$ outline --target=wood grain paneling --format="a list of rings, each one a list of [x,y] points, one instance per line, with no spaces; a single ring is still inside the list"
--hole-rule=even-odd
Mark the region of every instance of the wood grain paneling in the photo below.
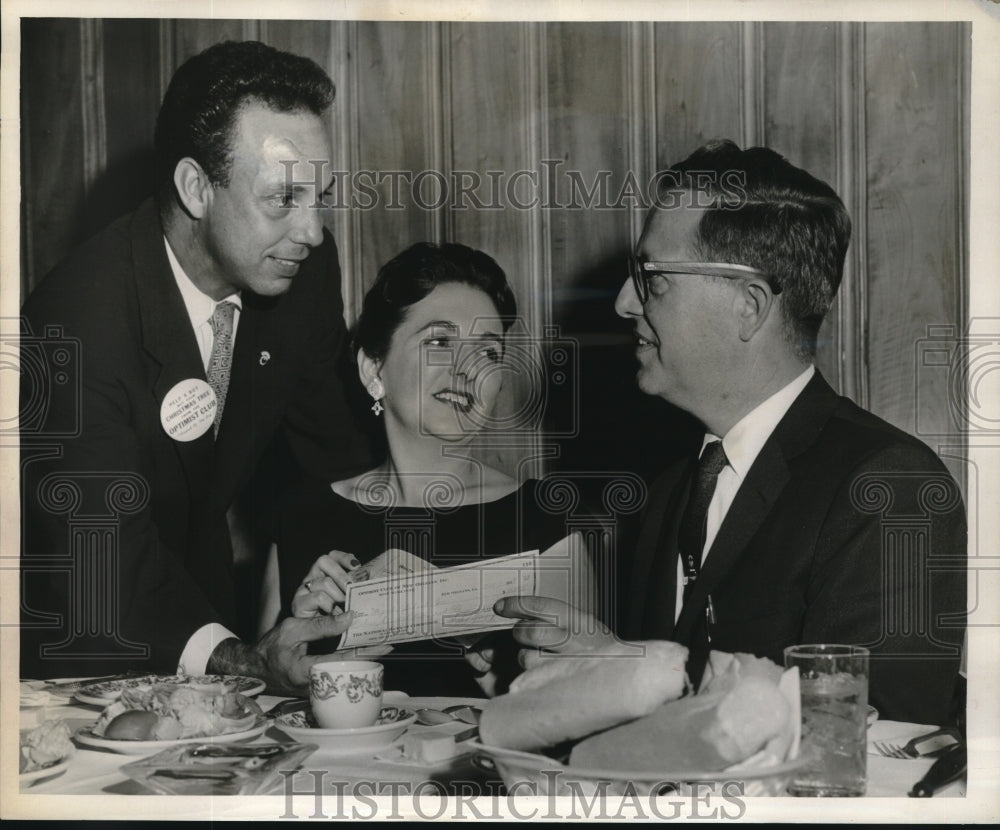
[[[929,326],[955,322],[962,309],[961,238],[956,232],[956,218],[960,213],[963,123],[957,94],[963,58],[955,29],[962,24],[874,24],[866,24],[865,45],[866,77],[866,131],[868,187],[868,324],[871,408],[903,429],[915,431],[917,416],[916,380],[919,372],[921,404],[938,399],[940,431],[946,427],[947,376],[917,366],[918,343],[927,336]]]
[[[630,233],[630,208],[586,208],[587,194],[605,181],[605,197],[595,193],[595,201],[615,202],[630,166],[630,109],[621,105],[628,98],[632,66],[626,61],[629,41],[634,37],[627,24],[606,23],[594,24],[550,24],[548,40],[548,146],[555,185],[552,203],[568,207],[550,211],[551,254],[554,319],[577,334],[583,326],[580,316],[592,314],[586,308],[593,292],[602,292],[602,300],[612,303]],[[649,176],[645,165],[636,173],[644,180]]]
[[[838,89],[836,100],[837,144],[837,164],[836,187],[852,219],[852,237],[845,263],[842,283],[833,309],[820,333],[821,338],[829,337],[834,347],[818,355],[820,366],[824,367],[832,356],[835,365],[839,391],[865,407],[869,405],[869,364],[867,328],[868,248],[867,134],[864,97],[860,91],[866,89],[865,66],[865,28],[862,23],[838,23],[836,34],[836,74]]]
[[[22,244],[25,262],[22,280],[26,293],[85,236],[86,202],[84,188],[84,158],[82,136],[81,53],[82,46],[78,20],[23,20],[21,45],[22,193]]]
[[[260,40],[276,48],[309,58],[328,70],[332,62],[339,62],[340,56],[331,52],[332,29],[330,21],[308,21],[270,20],[260,22]],[[336,97],[340,98],[342,91],[338,90]]]
[[[116,216],[132,209],[153,192],[155,186],[152,146],[155,120],[162,97],[159,90],[161,68],[159,58],[160,30],[158,22],[153,20],[107,20],[103,22],[104,58],[104,119],[106,126],[106,166],[96,181],[91,195],[93,231],[97,230]],[[130,102],[131,117],[123,118],[122,102]]]
[[[132,207],[150,188],[151,137],[158,104],[169,77],[182,61],[219,40],[255,38],[313,58],[330,73],[339,88],[331,121],[337,165],[347,174],[425,171],[423,197],[433,201],[442,174],[453,197],[456,172],[480,176],[482,200],[492,201],[489,175],[502,177],[497,210],[443,202],[429,210],[414,203],[406,183],[394,201],[387,177],[368,194],[377,204],[330,211],[327,220],[341,248],[347,316],[352,321],[378,265],[417,239],[454,239],[494,254],[511,278],[529,333],[557,322],[579,348],[583,401],[573,463],[589,464],[597,457],[650,460],[649,435],[660,423],[664,448],[681,440],[682,424],[632,387],[624,329],[611,307],[622,278],[620,263],[638,234],[642,211],[566,205],[570,170],[586,188],[605,174],[612,203],[630,174],[640,183],[713,137],[765,143],[839,189],[855,221],[854,245],[837,307],[821,331],[819,366],[845,392],[907,430],[949,431],[947,378],[924,374],[915,352],[929,325],[965,326],[968,28],[959,24],[689,23],[402,23],[248,20],[43,20],[22,21],[22,283],[28,289],[95,226]],[[504,188],[512,175],[523,170],[536,178],[522,180],[515,196],[550,200],[518,210]],[[513,408],[530,390],[513,384],[507,405]],[[552,194],[542,180],[553,169],[559,184]],[[622,414],[643,428],[619,430]],[[504,450],[504,465],[513,463],[517,452]]]
[[[80,93],[81,101],[84,187],[89,199],[96,182],[107,166],[107,136],[104,100],[105,94],[104,59],[104,28],[102,20],[89,18],[80,21],[81,56],[80,77]]]
[[[430,49],[438,24],[432,23],[359,24],[356,98],[349,105],[358,111],[359,137],[354,176],[355,209],[360,222],[360,268],[355,277],[359,300],[375,278],[379,266],[418,241],[440,241],[435,211],[424,210],[412,197],[408,179],[434,167],[436,155],[435,139],[440,142],[441,89],[430,85],[438,78],[435,53]],[[411,125],[411,129],[400,129],[401,124]]]
[[[487,171],[504,171],[506,175],[502,210],[454,210],[454,240],[489,252],[511,275],[525,274],[531,267],[524,242],[533,227],[530,212],[516,207],[506,199],[506,186],[517,171],[529,170],[532,115],[529,102],[532,94],[527,81],[524,23],[497,23],[448,27],[451,46],[451,170],[480,171],[485,181]],[[517,200],[530,201],[535,192],[527,179],[518,180],[511,190]],[[428,182],[425,198],[433,201],[438,189]],[[521,293],[518,298],[525,304],[530,301]]]
[[[742,89],[740,99],[741,133],[739,142],[742,147],[758,146],[767,142],[765,131],[765,101],[768,77],[765,68],[765,28],[763,23],[752,21],[741,23],[740,58],[742,69]]]
[[[331,24],[331,50],[328,70],[341,96],[334,109],[333,132],[334,154],[337,170],[343,172],[346,193],[350,190],[345,181],[358,166],[360,115],[358,90],[361,83],[356,70],[358,46],[358,23],[351,21],[336,21]],[[362,301],[361,242],[361,217],[358,211],[342,208],[331,211],[327,217],[338,246],[343,277],[342,288],[346,319],[349,326],[354,323]]]
[[[743,92],[742,64],[738,57],[742,54],[743,34],[741,23],[658,23],[656,27],[656,83],[658,106],[656,115],[658,142],[657,149],[657,166],[663,169],[684,158],[694,149],[710,139],[725,138],[741,141],[743,130],[741,103]]]
[[[837,24],[821,23],[773,23],[763,27],[761,68],[765,76],[762,105],[763,124],[759,139],[766,145],[836,188],[838,135],[833,119],[838,99]],[[843,389],[841,378],[841,340],[838,336],[838,308],[836,305],[825,321],[818,339],[817,362],[820,370],[834,386]]]
[[[836,134],[834,128],[835,101],[838,92],[836,68],[836,23],[769,23],[764,28],[762,68],[766,76],[763,101],[764,129],[760,137],[765,144],[824,181],[832,182],[836,175]]]
[[[549,34],[549,148],[559,182],[555,202],[570,206],[551,211],[553,318],[575,349],[576,373],[570,385],[548,389],[550,429],[575,424],[576,435],[561,440],[560,468],[592,471],[637,470],[650,473],[682,445],[682,429],[674,412],[661,401],[639,393],[634,381],[634,344],[630,323],[615,316],[614,300],[626,276],[625,258],[637,241],[645,211],[626,198],[617,204],[629,177],[648,195],[648,183],[656,168],[658,87],[657,64],[658,47],[653,24],[641,23],[551,24]],[[594,206],[586,208],[590,192]]]
[[[173,43],[174,53],[173,58],[174,70],[189,58],[218,42],[229,40],[239,41],[244,40],[244,21],[238,20],[210,19],[201,19],[197,20],[175,20]]]
[[[487,183],[489,171],[503,171],[501,209],[470,209],[459,206],[449,212],[453,240],[482,250],[494,257],[506,272],[517,297],[525,333],[538,337],[542,327],[537,281],[533,280],[532,241],[539,233],[540,212],[538,207],[537,160],[541,156],[537,104],[543,82],[537,54],[530,54],[534,23],[494,23],[447,26],[449,43],[450,137],[451,157],[442,173],[448,178],[458,171],[476,173]],[[507,371],[497,409],[498,417],[511,417],[521,411],[521,404],[537,394],[538,377],[529,371]],[[517,449],[498,448],[485,454],[483,459],[513,473],[525,458],[535,454],[528,436]],[[429,186],[424,198],[435,199],[435,189]]]

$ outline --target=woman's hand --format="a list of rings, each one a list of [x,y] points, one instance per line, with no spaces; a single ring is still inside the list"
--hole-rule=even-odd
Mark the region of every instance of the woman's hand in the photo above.
[[[368,576],[367,570],[361,568],[358,559],[352,554],[343,551],[333,550],[317,559],[298,588],[292,600],[292,611],[294,616],[300,618],[314,617],[322,614],[336,616],[342,612],[346,596],[346,586],[351,582],[364,581]]]

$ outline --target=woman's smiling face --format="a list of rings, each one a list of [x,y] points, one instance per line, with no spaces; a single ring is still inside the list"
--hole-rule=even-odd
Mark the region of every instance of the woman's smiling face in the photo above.
[[[465,439],[480,431],[490,418],[502,384],[503,328],[493,301],[481,289],[462,283],[451,282],[438,285],[420,301],[410,306],[392,337],[387,354],[378,372],[385,390],[386,418],[409,432],[454,441]]]

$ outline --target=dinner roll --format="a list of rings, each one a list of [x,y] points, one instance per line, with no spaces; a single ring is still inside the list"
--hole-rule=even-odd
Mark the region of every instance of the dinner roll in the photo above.
[[[701,694],[666,703],[650,715],[587,738],[574,747],[570,759],[570,766],[631,771],[688,771],[711,772],[722,770],[753,755],[770,740],[791,727],[790,706],[776,684],[758,675],[739,679],[728,691]]]
[[[151,740],[159,720],[158,716],[152,712],[132,710],[123,712],[108,723],[103,734],[105,738],[117,740],[131,740],[142,741]]]
[[[528,751],[555,745],[649,714],[666,701],[680,697],[686,685],[685,665],[688,649],[673,642],[647,641],[629,652],[620,643],[594,651],[583,657],[562,657],[555,655],[522,675],[512,684],[510,693],[494,699],[485,707],[480,723],[480,733],[483,744]]]

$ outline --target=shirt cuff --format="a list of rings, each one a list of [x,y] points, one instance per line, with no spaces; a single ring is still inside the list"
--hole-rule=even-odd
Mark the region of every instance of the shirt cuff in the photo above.
[[[202,675],[206,673],[207,664],[212,653],[217,645],[224,640],[237,637],[220,623],[210,623],[201,627],[189,638],[180,658],[178,666],[178,673],[185,675]]]

